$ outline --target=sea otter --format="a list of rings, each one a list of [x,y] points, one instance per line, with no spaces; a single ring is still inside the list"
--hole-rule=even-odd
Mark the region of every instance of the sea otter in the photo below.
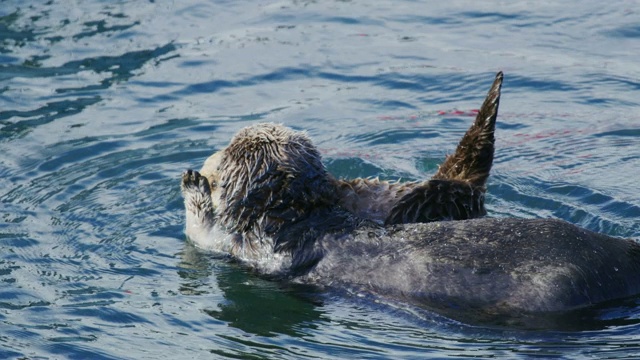
[[[429,180],[418,182],[393,182],[359,178],[350,180],[330,178],[335,184],[338,191],[338,201],[340,205],[358,217],[389,225],[391,224],[470,219],[487,215],[484,203],[487,179],[492,165],[494,153],[494,134],[503,79],[503,73],[499,71],[473,123],[461,140],[453,154],[449,155],[439,167],[437,173]],[[215,192],[219,179],[219,167],[223,151],[219,151],[208,157],[199,173],[207,178],[212,192]]]
[[[365,292],[427,307],[454,318],[464,313],[485,319],[565,311],[582,308],[608,300],[640,294],[640,245],[633,240],[616,238],[592,232],[560,220],[546,219],[484,218],[467,220],[385,225],[361,218],[341,206],[336,183],[327,173],[318,151],[305,134],[276,124],[260,124],[240,130],[220,155],[218,184],[212,194],[207,178],[192,170],[184,172],[181,186],[186,206],[186,234],[198,247],[228,254],[247,266],[273,279]]]

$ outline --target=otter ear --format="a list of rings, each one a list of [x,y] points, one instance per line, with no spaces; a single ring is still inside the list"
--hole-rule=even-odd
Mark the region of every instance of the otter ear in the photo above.
[[[394,205],[385,221],[385,225],[413,223],[421,223],[434,221],[471,219],[486,215],[486,211],[484,207],[484,188],[474,187],[462,181],[448,180],[430,180],[418,186],[405,195]]]

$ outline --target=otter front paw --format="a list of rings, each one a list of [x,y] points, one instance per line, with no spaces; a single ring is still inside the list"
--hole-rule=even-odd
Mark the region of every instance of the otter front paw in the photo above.
[[[210,227],[214,220],[214,207],[211,198],[210,188],[206,177],[200,175],[197,171],[187,170],[182,175],[181,189],[183,194],[185,207],[187,216],[188,232],[194,229],[204,229]]]
[[[194,191],[198,192],[206,196],[210,196],[210,187],[207,178],[203,176],[197,171],[189,169],[182,173],[182,180],[181,187],[183,193]]]

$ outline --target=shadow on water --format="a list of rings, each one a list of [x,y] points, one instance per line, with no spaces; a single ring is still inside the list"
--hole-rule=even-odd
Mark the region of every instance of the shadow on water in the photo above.
[[[640,324],[640,296],[601,303],[590,307],[565,312],[549,313],[533,313],[508,316],[503,316],[496,318],[494,314],[487,314],[459,309],[446,311],[445,315],[449,315],[458,321],[472,326],[496,330],[520,330],[535,333],[547,331],[568,332],[580,332],[599,331],[614,328]]]
[[[224,296],[224,301],[218,304],[217,307],[204,309],[204,313],[231,326],[251,334],[270,337],[282,334],[293,336],[303,336],[309,327],[316,327],[323,313],[319,301],[319,292],[314,287],[281,284],[263,279],[238,265],[227,258],[204,253],[195,248],[191,243],[187,242],[181,254],[179,275],[184,280],[179,289],[184,294],[201,295],[201,287],[206,287],[213,277]],[[215,276],[211,275],[215,269]]]

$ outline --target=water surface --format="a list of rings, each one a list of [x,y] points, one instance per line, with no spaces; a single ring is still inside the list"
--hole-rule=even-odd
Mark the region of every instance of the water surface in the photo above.
[[[289,1],[246,2],[32,1],[0,1],[0,282],[0,358],[74,358],[137,359],[226,357],[231,358],[515,358],[520,357],[631,358],[640,356],[640,299],[629,299],[556,320],[556,326],[538,330],[463,324],[426,312],[372,299],[286,286],[260,279],[235,264],[192,248],[183,235],[183,207],[179,189],[180,173],[187,168],[198,168],[209,154],[225,146],[237,129],[261,121],[276,121],[309,133],[323,153],[328,169],[338,177],[378,176],[389,179],[420,179],[430,176],[466,130],[498,70],[506,72],[497,131],[497,157],[489,184],[488,207],[491,216],[555,217],[613,236],[640,238],[640,120],[638,116],[640,84],[638,2],[571,1],[560,3],[449,1],[445,2]]]

